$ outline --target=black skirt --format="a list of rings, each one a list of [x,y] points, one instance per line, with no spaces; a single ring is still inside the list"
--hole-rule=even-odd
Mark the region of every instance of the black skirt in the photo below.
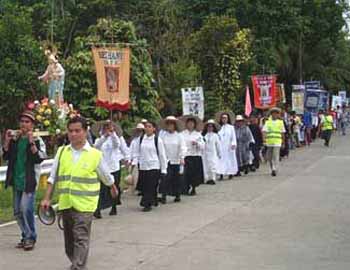
[[[143,207],[150,207],[157,204],[157,192],[159,184],[160,176],[160,170],[140,170],[139,173],[139,180],[142,181],[141,190],[140,190],[142,194],[140,205]]]
[[[160,183],[159,192],[163,195],[175,196],[179,196],[181,192],[182,183],[180,173],[180,165],[176,165],[168,164],[167,173],[166,177],[162,178]]]
[[[203,183],[204,183],[204,176],[202,158],[199,156],[189,156],[185,158],[184,177],[184,190],[187,191],[191,188],[190,187],[194,188],[198,186]]]
[[[106,209],[107,208],[121,204],[120,195],[121,197],[120,182],[120,171],[116,171],[116,172],[111,173],[114,179],[114,183],[116,186],[118,190],[118,195],[116,199],[113,199],[111,195],[110,188],[101,182],[101,186],[100,191],[98,205],[98,210]]]

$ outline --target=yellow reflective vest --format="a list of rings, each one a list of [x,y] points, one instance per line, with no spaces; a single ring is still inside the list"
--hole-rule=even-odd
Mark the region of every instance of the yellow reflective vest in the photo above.
[[[99,196],[100,187],[100,183],[96,172],[102,157],[102,153],[99,150],[92,148],[87,151],[84,149],[79,159],[75,164],[73,161],[72,149],[69,147],[61,148],[58,151],[63,151],[59,163],[59,169],[56,186],[59,197],[59,211],[72,208],[80,212],[93,212],[96,210]]]
[[[277,145],[281,145],[282,143],[282,133],[284,129],[284,124],[282,120],[272,120],[270,117],[270,119],[266,121],[265,126],[266,124],[266,144],[267,146],[271,145],[272,146]]]
[[[333,117],[331,115],[327,115],[326,117],[325,115],[324,121],[322,127],[322,131],[331,130],[333,130]]]

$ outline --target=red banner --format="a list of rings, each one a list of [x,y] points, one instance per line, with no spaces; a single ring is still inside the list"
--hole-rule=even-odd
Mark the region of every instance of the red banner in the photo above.
[[[252,77],[252,81],[254,93],[254,98],[255,108],[262,109],[268,109],[276,106],[277,101],[276,84],[277,77],[274,75],[258,75],[260,76],[255,75],[253,76]]]

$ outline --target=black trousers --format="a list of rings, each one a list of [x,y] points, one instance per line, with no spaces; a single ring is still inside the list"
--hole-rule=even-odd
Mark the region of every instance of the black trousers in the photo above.
[[[102,183],[101,184],[100,192],[97,210],[100,210],[108,208],[112,206],[113,207],[117,207],[115,206],[121,204],[121,195],[120,182],[121,176],[120,169],[119,171],[113,172],[111,173],[114,179],[114,183],[116,186],[118,190],[118,195],[114,200],[112,197],[110,193],[110,187],[107,186]]]
[[[322,137],[325,141],[325,145],[328,146],[329,146],[329,145],[331,138],[332,134],[332,130],[325,130],[323,131],[322,132]]]
[[[191,188],[195,188],[204,182],[204,175],[202,159],[200,156],[189,156],[185,158],[184,176],[183,191],[183,193],[187,194],[190,189]]]
[[[159,192],[164,196],[168,195],[177,197],[180,196],[181,192],[182,185],[180,173],[180,165],[174,165],[169,163],[168,165],[166,177],[162,178],[161,181],[160,185]]]
[[[253,164],[256,169],[258,169],[260,166],[260,146],[258,146],[255,144],[253,144],[251,150],[252,150],[253,158]]]
[[[141,189],[142,195],[141,199],[140,204],[143,207],[150,207],[157,204],[157,196],[160,177],[160,170],[140,170],[139,173],[139,177],[140,181],[142,181]]]

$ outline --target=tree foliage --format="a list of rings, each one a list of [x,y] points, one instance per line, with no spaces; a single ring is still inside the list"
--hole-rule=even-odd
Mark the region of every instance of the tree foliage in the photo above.
[[[58,49],[58,54],[67,72],[65,94],[85,115],[95,118],[106,118],[106,111],[95,109],[96,82],[89,43],[100,42],[132,42],[132,109],[128,115],[136,117],[159,118],[160,114],[179,114],[181,110],[180,88],[200,85],[204,87],[206,99],[206,116],[211,116],[216,110],[228,108],[241,113],[245,86],[249,83],[251,74],[278,74],[279,81],[288,86],[309,79],[321,80],[325,88],[335,92],[341,89],[349,89],[350,79],[350,45],[345,17],[348,13],[347,0],[228,0],[93,0],[89,1],[67,0],[1,0],[0,5],[0,84],[1,100],[0,111],[5,117],[0,118],[2,126],[10,126],[26,100],[42,97],[46,93],[45,86],[37,81],[37,75],[44,71],[46,63],[42,48],[52,41]]]

